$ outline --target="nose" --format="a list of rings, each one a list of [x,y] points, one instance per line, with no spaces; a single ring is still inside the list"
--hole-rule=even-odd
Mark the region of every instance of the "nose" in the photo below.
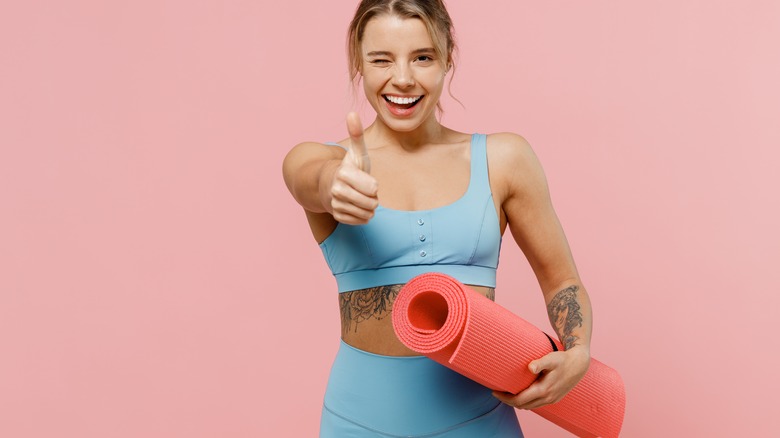
[[[415,84],[412,68],[410,66],[403,64],[396,64],[393,75],[392,84],[400,88],[408,88],[414,86]]]

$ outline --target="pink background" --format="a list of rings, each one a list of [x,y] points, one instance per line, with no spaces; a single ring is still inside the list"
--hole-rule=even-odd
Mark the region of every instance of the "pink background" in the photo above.
[[[50,1],[5,2],[0,11],[0,437],[307,437],[316,435],[323,392],[339,334],[335,284],[298,208],[285,189],[280,169],[283,156],[296,142],[345,138],[344,115],[353,106],[345,69],[344,34],[356,2],[202,1],[145,0],[136,2]],[[780,3],[774,1],[522,2],[449,0],[462,51],[452,90],[465,109],[446,97],[444,123],[465,132],[515,131],[529,139],[546,168],[552,195],[595,309],[593,355],[621,371],[629,392],[624,437],[769,436],[776,434],[778,378],[777,319],[780,293],[777,286],[780,140]],[[521,254],[507,234],[499,274],[498,301],[541,327],[548,327],[541,294]],[[527,436],[564,437],[570,435],[530,413],[519,412]]]

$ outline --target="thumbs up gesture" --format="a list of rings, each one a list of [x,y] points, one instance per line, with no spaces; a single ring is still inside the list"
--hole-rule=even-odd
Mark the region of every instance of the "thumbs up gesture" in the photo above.
[[[351,146],[348,152],[348,155],[352,154],[352,160],[364,173],[370,173],[370,162],[366,146],[364,142],[362,125],[359,116],[354,112],[350,112],[347,116],[347,127],[350,137]]]
[[[350,137],[350,146],[341,163],[335,171],[330,189],[332,215],[339,222],[354,225],[365,224],[372,218],[378,205],[377,182],[375,178],[369,174],[370,170],[370,163],[367,149],[364,142],[363,131],[359,116],[352,112],[347,115],[347,127]]]

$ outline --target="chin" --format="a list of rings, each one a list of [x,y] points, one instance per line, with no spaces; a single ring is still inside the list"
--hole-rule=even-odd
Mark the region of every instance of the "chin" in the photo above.
[[[433,114],[418,114],[412,117],[406,118],[401,118],[385,112],[377,112],[378,116],[386,126],[394,131],[401,132],[411,132],[421,127],[431,117],[433,117]]]
[[[386,126],[394,131],[401,132],[411,132],[417,129],[422,125],[422,121],[418,120],[402,120],[382,118]]]

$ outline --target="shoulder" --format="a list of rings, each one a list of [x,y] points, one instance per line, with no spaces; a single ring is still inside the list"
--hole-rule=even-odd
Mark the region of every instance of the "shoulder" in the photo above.
[[[286,155],[282,166],[286,169],[290,167],[298,167],[311,162],[335,159],[343,159],[346,153],[346,147],[341,145],[328,144],[315,142],[303,142],[294,146]]]
[[[324,143],[307,141],[309,142],[303,142],[296,145],[288,152],[287,156],[294,155],[292,156],[301,155],[310,155],[336,158],[341,157],[345,154],[346,146],[339,143]]]
[[[488,171],[493,192],[503,205],[506,201],[525,199],[531,197],[545,197],[547,192],[547,179],[537,157],[527,140],[521,136],[510,132],[502,132],[488,135],[487,142]]]
[[[505,171],[515,174],[519,171],[531,172],[535,173],[541,171],[541,166],[537,157],[528,141],[520,135],[509,132],[501,132],[487,135],[487,146],[488,154],[491,170],[495,168],[499,172]]]

